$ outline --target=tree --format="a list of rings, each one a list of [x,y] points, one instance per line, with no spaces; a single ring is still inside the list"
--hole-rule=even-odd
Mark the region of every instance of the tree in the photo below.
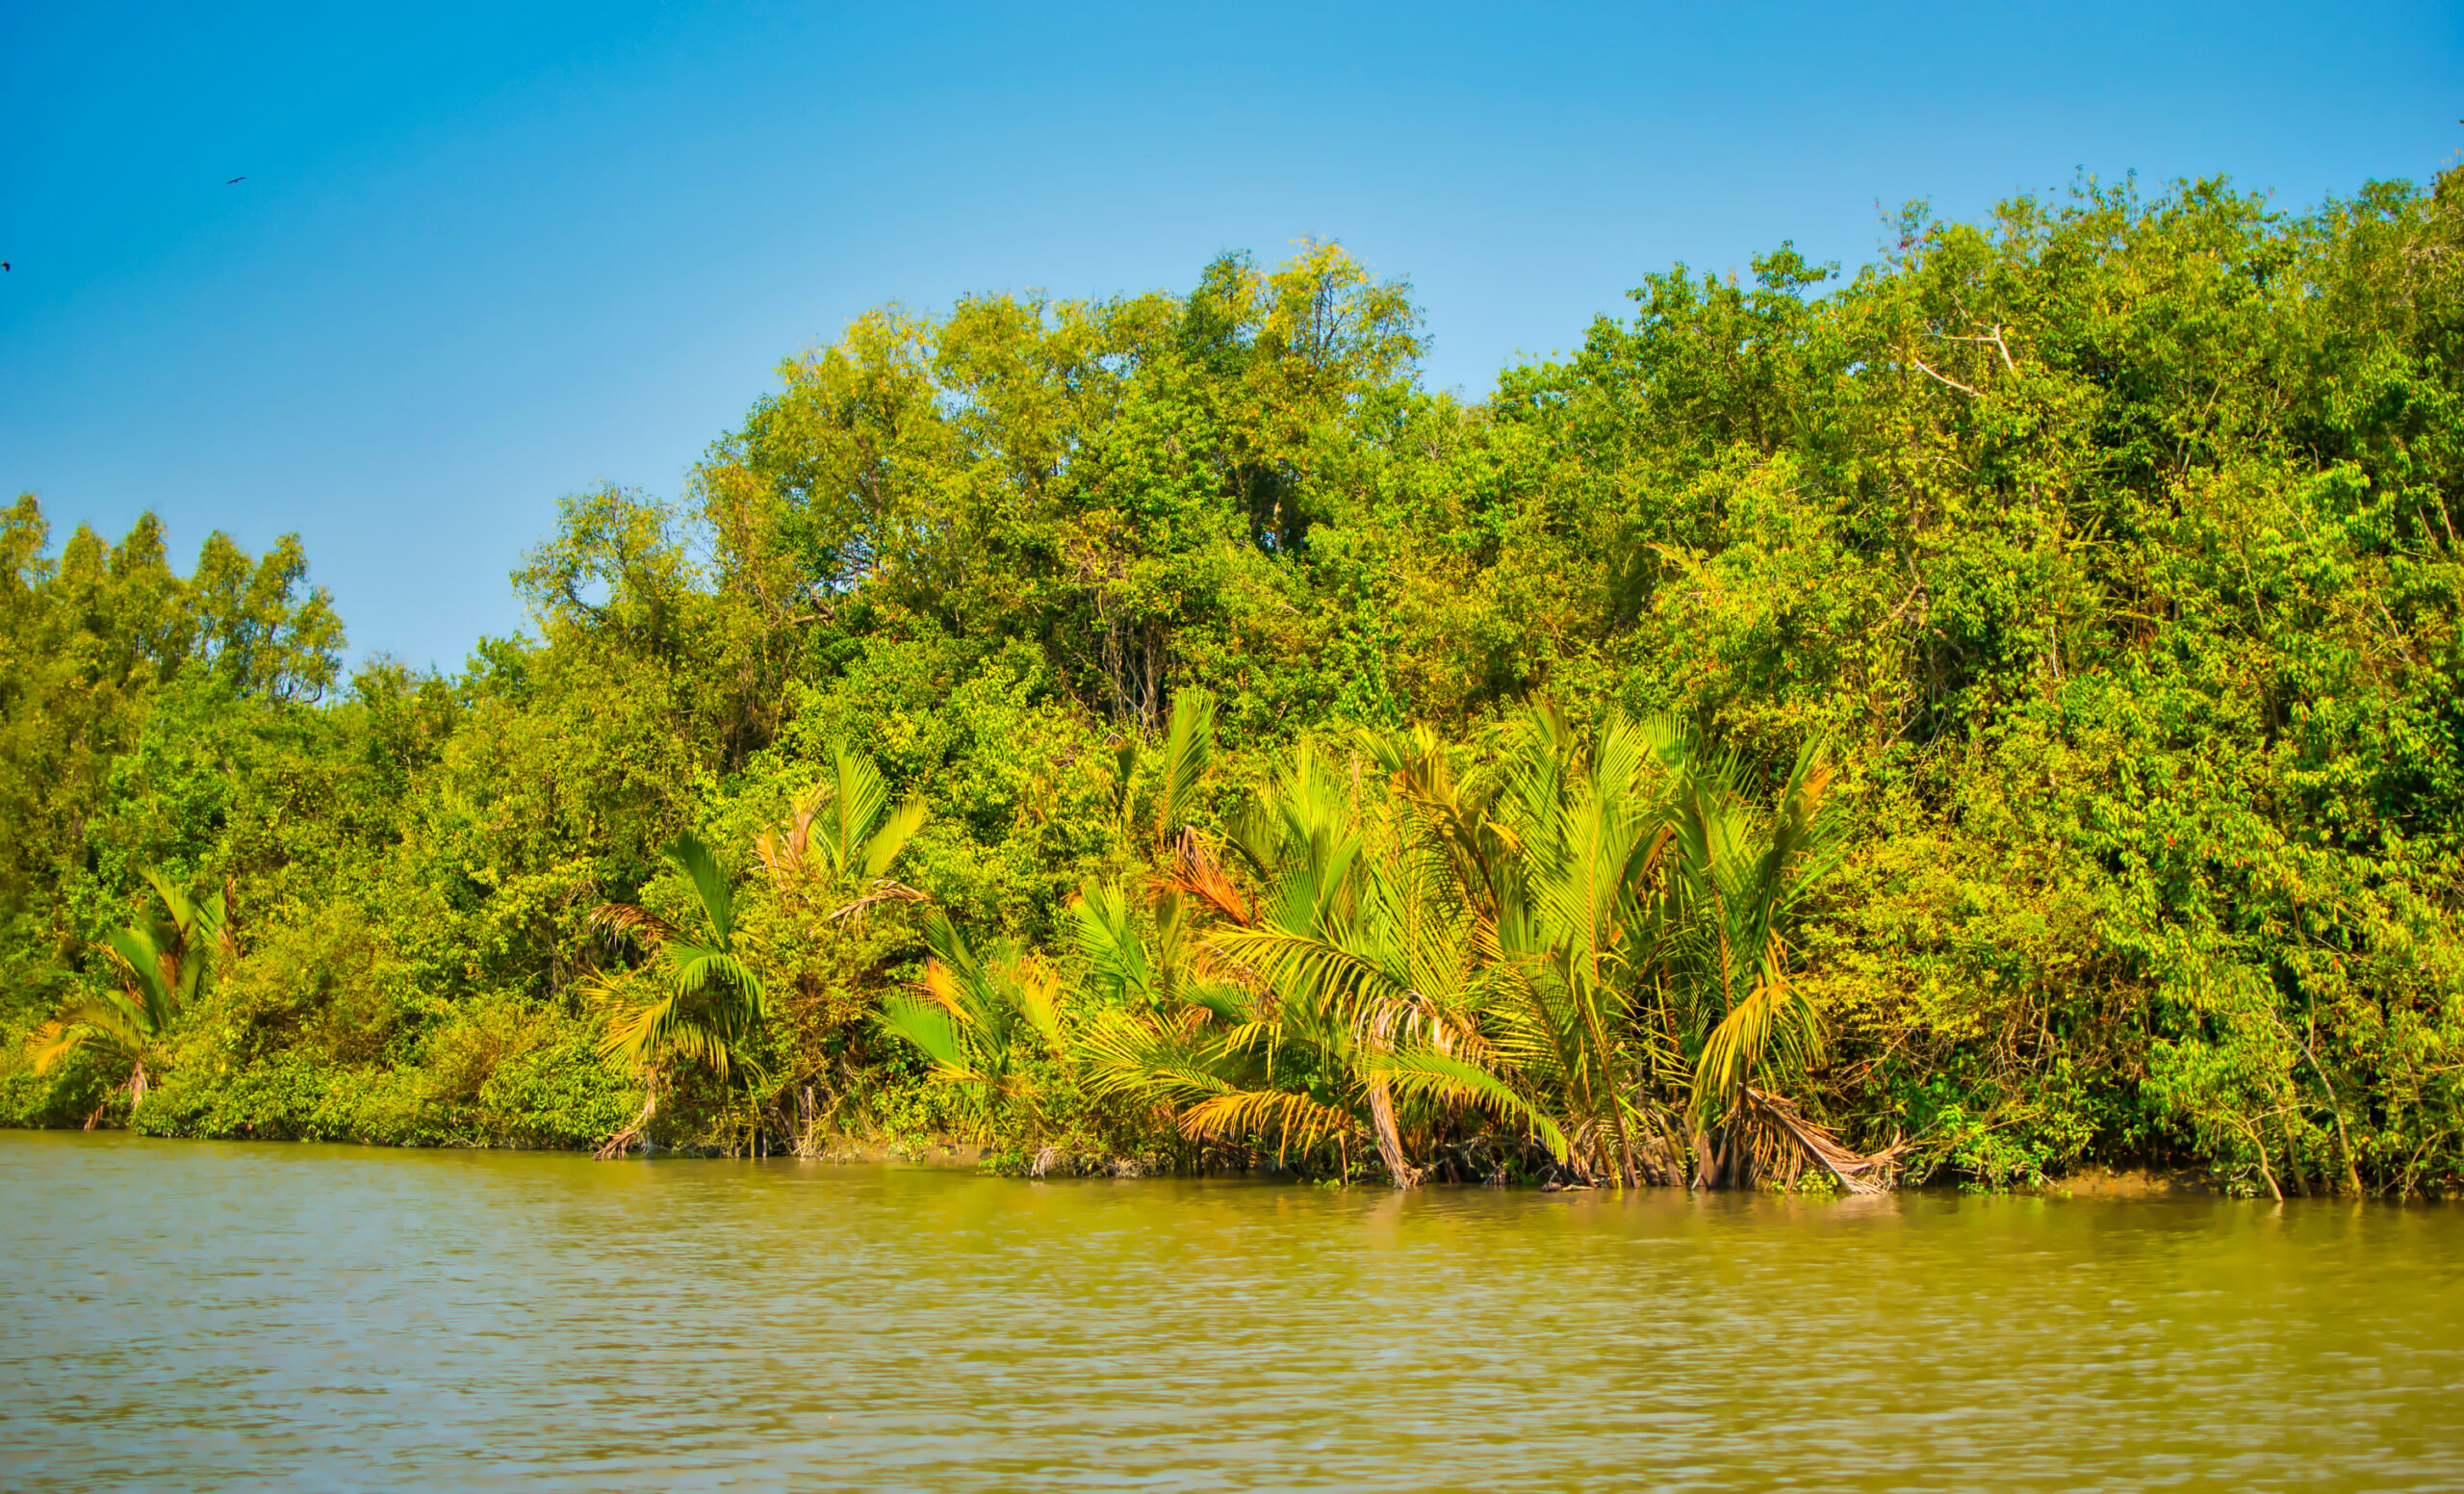
[[[133,1112],[143,1100],[161,1065],[160,1055],[173,1026],[206,988],[212,957],[218,952],[227,961],[238,958],[229,919],[228,888],[201,900],[192,898],[157,871],[148,870],[144,878],[165,911],[142,922],[112,931],[99,947],[120,978],[120,990],[73,1000],[26,1037],[27,1055],[36,1072],[41,1073],[89,1043],[108,1047],[129,1071],[115,1093],[125,1092]],[[98,1108],[86,1121],[90,1130],[103,1112]]]
[[[1870,1192],[1888,1174],[1890,1153],[1861,1157],[1806,1119],[1780,1089],[1802,1077],[1823,1049],[1822,1015],[1791,971],[1791,937],[1810,895],[1840,859],[1839,824],[1826,798],[1835,772],[1817,743],[1808,743],[1795,760],[1767,831],[1758,833],[1739,801],[1734,760],[1670,739],[1684,767],[1673,817],[1678,857],[1671,890],[1681,910],[1671,959],[1672,985],[1697,1018],[1717,1017],[1701,1045],[1692,1077],[1690,1112],[1696,1128],[1697,1183],[1708,1187],[1747,1187],[1763,1177],[1793,1178],[1804,1164],[1819,1167],[1850,1192]]]
[[[913,953],[912,920],[880,914],[929,904],[926,894],[888,874],[928,817],[925,802],[913,798],[893,806],[886,783],[873,761],[838,743],[831,747],[825,774],[793,797],[789,816],[756,837],[756,854],[767,874],[768,895],[749,905],[748,940],[758,962],[781,981],[780,1006],[794,1069],[786,1077],[802,1115],[798,1146],[809,1147],[826,1108],[812,1092],[832,1092],[830,1069],[875,1008],[881,978]]]
[[[879,1019],[884,1030],[911,1043],[934,1063],[934,1079],[957,1093],[969,1120],[986,1126],[1008,1128],[1030,1146],[1040,1139],[1046,1118],[1046,1081],[1040,1069],[1065,1054],[1058,1003],[1059,978],[1046,963],[1005,940],[980,958],[945,916],[935,915],[926,934],[934,954],[921,984],[921,997],[892,996],[886,1000]]]
[[[643,968],[594,977],[590,993],[609,1012],[601,1050],[642,1077],[648,1094],[637,1120],[601,1145],[599,1156],[618,1156],[637,1140],[657,1107],[659,1088],[672,1065],[700,1070],[721,1083],[757,1077],[751,1051],[769,1009],[762,982],[733,953],[734,911],[729,883],[708,847],[688,831],[679,836],[667,854],[685,879],[709,935],[707,942],[690,941],[674,922],[637,904],[603,903],[591,915],[598,929],[649,944],[653,960]]]
[[[923,801],[911,799],[892,807],[887,786],[873,761],[839,744],[832,748],[828,774],[796,796],[789,819],[760,834],[756,852],[782,895],[834,903],[828,916],[840,919],[881,901],[917,901],[922,895],[886,876],[891,864],[925,822],[929,810]]]
[[[1202,890],[1218,920],[1206,940],[1235,978],[1190,986],[1179,1007],[1118,1019],[1097,1033],[1101,1092],[1168,1110],[1187,1137],[1238,1145],[1254,1138],[1307,1161],[1332,1150],[1336,1169],[1348,1172],[1353,1144],[1373,1148],[1395,1187],[1416,1186],[1437,1130],[1458,1113],[1499,1116],[1530,1127],[1562,1158],[1566,1144],[1554,1123],[1500,1077],[1476,1023],[1476,921],[1427,879],[1440,869],[1428,861],[1406,862],[1388,871],[1368,841],[1363,811],[1322,755],[1303,745],[1282,777],[1235,820],[1229,841],[1261,885],[1255,898],[1237,895],[1205,858],[1187,853],[1174,886]]]
[[[1665,818],[1647,783],[1655,746],[1674,734],[1665,721],[1641,725],[1615,711],[1594,732],[1581,732],[1553,705],[1542,705],[1521,719],[1494,774],[1493,808],[1507,854],[1495,859],[1484,878],[1495,889],[1495,945],[1502,969],[1487,1017],[1500,1050],[1569,1123],[1582,1172],[1625,1184],[1671,1180],[1675,1163],[1664,1121],[1648,1099],[1666,1059],[1663,1047],[1645,1021],[1666,933],[1664,912],[1653,893],[1664,872]]]

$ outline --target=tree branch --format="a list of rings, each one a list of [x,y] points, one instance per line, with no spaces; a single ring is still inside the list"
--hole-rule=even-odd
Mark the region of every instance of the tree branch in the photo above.
[[[1982,394],[1977,390],[1938,373],[1919,359],[1910,350],[1906,354],[1909,360],[1916,369],[1938,381],[1972,398],[1983,399]]]

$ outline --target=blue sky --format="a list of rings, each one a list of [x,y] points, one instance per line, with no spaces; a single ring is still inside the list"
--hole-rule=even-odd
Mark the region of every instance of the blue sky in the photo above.
[[[555,497],[608,480],[674,496],[700,451],[773,384],[776,364],[885,300],[932,309],[968,292],[1039,288],[1066,296],[1183,287],[1222,248],[1277,259],[1300,237],[1329,237],[1417,288],[1434,342],[1429,380],[1480,394],[1502,362],[1568,347],[1647,272],[1678,261],[1722,270],[1783,240],[1854,267],[1874,254],[1882,210],[1919,197],[1953,217],[2088,172],[2155,181],[2221,171],[2296,208],[2384,176],[2427,180],[2464,146],[2464,6],[2107,5],[1159,7],[633,5],[42,8],[0,6],[0,490],[38,492],[61,538],[81,520],[116,536],[146,507],[164,516],[181,565],[216,527],[253,550],[296,529],[350,629],[353,650],[456,667],[475,637],[523,626],[505,575],[551,526]]]

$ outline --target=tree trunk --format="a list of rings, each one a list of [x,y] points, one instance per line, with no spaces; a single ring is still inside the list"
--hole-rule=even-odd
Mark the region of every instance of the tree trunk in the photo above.
[[[1411,1166],[1403,1148],[1394,1112],[1390,1086],[1384,1076],[1373,1073],[1368,1084],[1369,1101],[1375,1143],[1394,1187],[1406,1190],[1419,1186],[1424,1171]],[[1396,1015],[1391,1009],[1382,1012],[1370,1022],[1370,1049],[1379,1055],[1391,1051],[1391,1038]]]

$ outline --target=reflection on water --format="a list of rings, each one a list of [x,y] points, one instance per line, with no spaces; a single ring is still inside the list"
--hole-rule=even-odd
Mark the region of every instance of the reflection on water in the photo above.
[[[2464,1210],[2325,1204],[1904,1197],[1852,1201],[1439,1191],[1410,1197],[1241,1182],[1032,1182],[779,1162],[633,1161],[0,1133],[0,1482],[12,1488],[854,1488],[2452,1489],[2464,1485]]]

